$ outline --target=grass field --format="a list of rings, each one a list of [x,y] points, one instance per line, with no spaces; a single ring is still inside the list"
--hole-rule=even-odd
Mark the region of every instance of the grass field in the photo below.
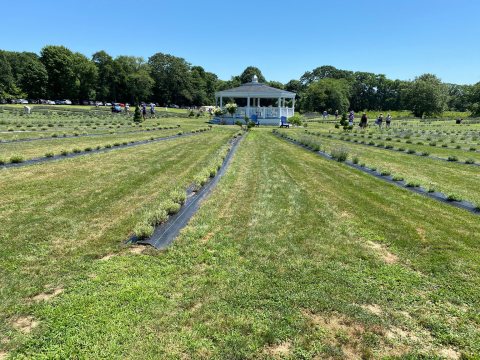
[[[0,245],[0,358],[193,358],[242,359],[246,358],[365,359],[393,358],[474,359],[480,352],[480,290],[479,254],[480,224],[478,216],[401,189],[337,162],[327,160],[273,135],[272,128],[255,128],[246,135],[219,185],[169,249],[161,252],[138,246],[125,245],[136,226],[176,189],[183,189],[197,181],[199,174],[215,162],[238,126],[214,126],[211,131],[188,137],[42,164],[0,170]],[[327,153],[340,149],[347,151],[348,158],[415,183],[480,204],[480,167],[459,162],[480,163],[480,123],[457,125],[452,120],[397,120],[390,130],[371,127],[365,131],[336,129],[332,123],[310,122],[307,127],[281,130],[293,138],[311,140]],[[0,112],[0,140],[50,138],[23,142],[0,143],[0,160],[17,155],[27,159],[70,151],[124,143],[206,128],[208,118],[164,117],[134,124],[124,116],[72,111],[35,113],[27,117],[14,112]],[[77,135],[65,138],[58,134]]]

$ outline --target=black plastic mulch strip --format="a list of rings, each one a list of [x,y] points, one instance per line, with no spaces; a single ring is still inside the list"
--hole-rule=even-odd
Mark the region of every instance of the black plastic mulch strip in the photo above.
[[[86,134],[72,135],[52,137],[53,136],[47,137],[28,138],[13,140],[0,140],[0,144],[16,143],[23,142],[37,141],[46,140],[55,140],[60,139],[77,138],[90,137],[110,135],[117,135],[137,133],[141,133],[145,132],[146,133],[156,131],[169,130],[180,129],[180,127],[172,127],[174,128],[159,129],[143,130],[139,130],[109,133],[102,133]]]
[[[225,158],[221,167],[214,178],[210,179],[198,192],[194,192],[190,187],[187,191],[187,199],[185,203],[177,213],[169,218],[168,221],[155,228],[153,235],[149,239],[143,240],[139,240],[134,236],[126,242],[129,242],[152,246],[159,250],[165,249],[171,245],[180,232],[188,223],[191,218],[198,210],[202,201],[208,197],[226,171],[235,152],[243,136],[233,140],[231,149]]]
[[[470,202],[462,200],[462,201],[449,200],[445,194],[438,192],[428,192],[428,190],[422,187],[417,187],[407,186],[407,182],[403,181],[394,181],[392,175],[385,176],[376,171],[359,165],[347,160],[348,161],[342,162],[346,165],[366,173],[386,182],[410,191],[430,198],[443,203],[462,209],[466,210],[476,215],[480,215],[480,209]],[[330,160],[335,161],[329,154],[321,151],[316,151],[309,147],[302,144],[291,138],[284,138],[277,134],[276,136],[303,148],[313,152],[322,157]]]
[[[119,149],[149,144],[156,142],[174,139],[182,137],[197,135],[205,132],[190,133],[186,133],[181,135],[174,135],[166,137],[158,138],[151,140],[144,140],[133,142],[126,144],[121,144],[117,146],[112,145],[112,148],[93,149],[90,151],[83,151],[76,153],[69,153],[65,155],[56,155],[52,157],[48,157],[36,158],[28,160],[23,161],[19,163],[11,163],[0,165],[0,169],[3,168],[14,168],[26,166],[64,159],[93,154],[102,153],[113,151]]]
[[[423,158],[427,158],[435,160],[443,161],[456,164],[476,166],[480,166],[480,164],[478,163],[469,163],[457,161],[452,161],[445,158],[434,156],[426,155],[422,155],[422,154],[417,152],[415,153],[409,153],[405,151],[396,150],[396,149],[387,148],[383,146],[379,147],[375,145],[350,141],[344,140],[342,140],[338,138],[328,138],[327,136],[328,139],[337,140],[342,142],[351,143],[358,145],[373,147],[384,150],[394,151],[408,155],[418,156]],[[318,136],[315,134],[311,134],[307,133],[308,135],[313,136]],[[320,137],[324,137],[323,135]],[[474,151],[477,152],[479,151]]]

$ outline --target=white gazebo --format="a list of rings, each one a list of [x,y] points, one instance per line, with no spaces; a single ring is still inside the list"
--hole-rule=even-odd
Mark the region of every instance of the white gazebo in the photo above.
[[[215,93],[216,105],[225,111],[225,107],[224,99],[246,99],[246,107],[238,107],[234,116],[225,115],[223,119],[227,123],[236,121],[236,119],[242,119],[246,116],[250,118],[255,115],[260,124],[266,124],[277,125],[282,117],[288,118],[294,116],[295,97],[295,93],[271,87],[258,82],[258,77],[255,75],[250,83],[245,83],[238,87],[218,92]],[[261,99],[270,99],[269,103],[272,103],[271,99],[275,100],[274,105],[265,106],[261,106]],[[290,100],[288,105],[286,102]]]

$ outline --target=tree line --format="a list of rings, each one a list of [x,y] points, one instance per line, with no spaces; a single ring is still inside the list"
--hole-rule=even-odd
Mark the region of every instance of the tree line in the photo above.
[[[194,66],[182,58],[167,54],[157,53],[148,58],[121,55],[114,58],[103,50],[93,54],[91,58],[62,46],[47,45],[39,53],[0,51],[0,98],[5,100],[17,98],[40,99],[70,99],[75,101],[90,100],[127,102],[152,101],[163,105],[174,104],[185,106],[214,104],[214,92],[252,81],[253,75],[257,75],[261,83],[297,93],[296,110],[306,112],[338,111],[343,113],[349,110],[410,110],[417,116],[438,114],[446,110],[459,111],[469,111],[480,116],[480,82],[474,85],[445,84],[433,74],[424,74],[411,81],[389,79],[385,75],[366,72],[355,72],[336,68],[332,66],[321,66],[306,72],[298,79],[294,79],[285,84],[277,81],[267,81],[258,67],[249,66],[240,74],[226,81],[219,79],[216,74],[206,71],[200,66]]]

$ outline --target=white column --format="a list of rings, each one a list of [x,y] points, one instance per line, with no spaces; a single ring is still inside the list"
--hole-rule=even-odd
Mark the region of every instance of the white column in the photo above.
[[[249,118],[250,114],[250,97],[247,97],[247,109],[246,116],[248,116]]]
[[[281,118],[281,99],[279,96],[278,101],[278,117]]]
[[[217,108],[218,104],[218,97],[215,97],[215,105]]]
[[[224,109],[223,108],[223,98],[224,97],[220,96],[220,108]]]

